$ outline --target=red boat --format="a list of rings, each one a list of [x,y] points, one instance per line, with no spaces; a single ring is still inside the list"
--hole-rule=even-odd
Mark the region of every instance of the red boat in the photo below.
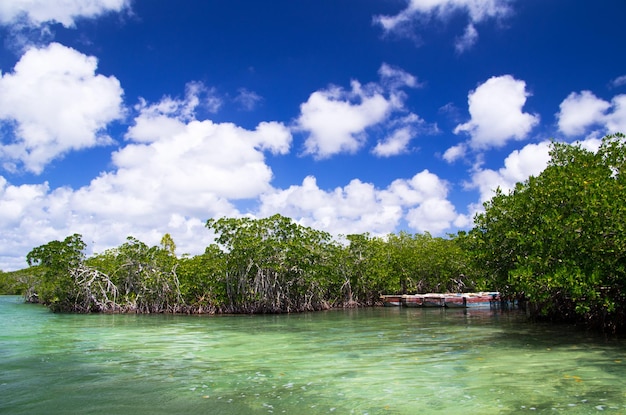
[[[498,307],[500,300],[500,296],[499,292],[478,292],[476,293],[448,293],[446,294],[436,293],[405,295],[381,295],[381,300],[386,307],[394,307],[403,306],[412,308],[417,307],[437,307],[460,308],[482,308],[480,307],[494,308]]]
[[[413,295],[403,295],[402,298],[402,305],[406,307],[412,308],[421,307],[423,306],[424,296],[422,295],[417,294]]]
[[[423,305],[423,307],[444,307],[445,305],[445,298],[444,294],[430,293],[428,294],[424,294]]]
[[[467,296],[463,294],[448,294],[444,296],[444,303],[445,307],[452,308],[467,308]]]
[[[381,299],[385,307],[397,307],[402,305],[402,295],[381,295]]]
[[[498,292],[481,292],[477,293],[451,294],[445,295],[445,306],[451,308],[468,308],[491,307],[495,307],[500,298]]]

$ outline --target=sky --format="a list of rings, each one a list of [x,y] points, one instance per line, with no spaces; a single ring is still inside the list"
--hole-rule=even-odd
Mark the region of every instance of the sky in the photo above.
[[[9,271],[26,267],[25,256],[32,248],[79,232],[91,255],[122,244],[129,235],[153,246],[168,232],[177,244],[177,254],[200,255],[215,237],[204,225],[209,218],[288,216],[300,224],[329,232],[338,238],[355,232],[381,236],[402,231],[444,236],[473,228],[473,219],[498,186],[505,191],[547,167],[550,140],[580,144],[594,151],[604,135],[626,131],[626,2],[620,0],[300,0],[2,0],[0,8],[0,270]]]

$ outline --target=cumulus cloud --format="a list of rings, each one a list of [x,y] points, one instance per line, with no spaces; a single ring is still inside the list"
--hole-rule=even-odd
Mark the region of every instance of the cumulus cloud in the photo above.
[[[382,141],[378,142],[376,146],[373,148],[372,153],[380,157],[387,157],[397,155],[406,152],[409,143],[413,136],[413,131],[408,126],[394,131]]]
[[[406,127],[415,121],[415,116],[405,116],[407,111],[404,107],[405,93],[399,88],[406,87],[415,87],[419,85],[415,77],[400,69],[383,64],[378,72],[381,78],[380,84],[372,83],[364,85],[353,79],[350,91],[336,86],[314,92],[300,108],[300,114],[296,122],[295,130],[309,134],[304,143],[306,153],[320,159],[327,158],[339,153],[354,153],[363,147],[367,140],[367,129],[385,122],[389,122],[399,129]],[[398,125],[403,120],[407,121],[405,125]]]
[[[325,90],[314,92],[305,103],[300,106],[301,113],[297,121],[298,129],[310,133],[305,142],[305,153],[313,155],[318,158],[326,158],[338,153],[344,152],[353,153],[362,147],[366,140],[365,129],[383,121],[391,110],[393,103],[385,97],[378,88],[369,87],[363,88],[359,82],[353,80],[351,92],[338,87],[331,87]]]
[[[512,0],[408,0],[407,7],[394,16],[382,15],[374,17],[374,22],[382,27],[385,33],[395,33],[405,36],[414,37],[413,27],[415,23],[423,23],[432,20],[446,21],[454,14],[460,12],[466,14],[469,22],[463,35],[457,39],[456,46],[457,51],[462,52],[471,47],[478,40],[478,33],[474,25],[488,19],[500,19],[510,14],[511,10],[509,4]]]
[[[196,119],[196,110],[203,107],[210,112],[216,112],[222,104],[221,99],[214,95],[213,89],[205,87],[202,82],[189,82],[185,87],[185,95],[183,99],[164,96],[158,103],[148,104],[142,97],[134,108],[138,115],[134,120],[134,125],[129,128],[126,134],[126,138],[139,142],[152,142],[164,137],[171,137],[182,131],[187,123]]]
[[[597,97],[590,91],[583,91],[579,93],[573,92],[560,104],[560,112],[557,114],[559,130],[566,135],[570,136],[583,134],[587,128],[591,125],[602,122],[606,110],[610,107],[609,103]]]
[[[106,133],[106,125],[123,117],[122,97],[123,92],[118,79],[96,73],[97,59],[57,43],[53,43],[44,48],[31,48],[21,58],[11,73],[0,74],[0,121],[6,132],[0,152],[5,168],[16,169],[16,162],[22,163],[26,170],[39,174],[47,164],[71,150],[78,150],[111,143],[112,139]]]
[[[474,171],[471,177],[471,181],[466,186],[471,189],[478,189],[480,194],[480,202],[481,204],[491,198],[498,187],[502,189],[505,193],[513,189],[516,183],[525,181],[531,175],[535,176],[542,172],[546,167],[550,159],[549,153],[550,141],[546,141],[536,144],[529,144],[525,146],[520,150],[515,150],[504,159],[504,166],[496,170],[479,168]]]
[[[0,24],[6,25],[17,24],[16,23],[34,26],[39,26],[46,23],[59,23],[66,27],[73,27],[77,19],[82,18],[94,18],[109,12],[118,12],[130,7],[130,0],[3,0],[0,4]]]
[[[449,163],[451,163],[457,160],[462,158],[466,155],[467,151],[467,146],[465,143],[461,143],[449,148],[445,151],[443,155],[443,159]]]
[[[112,154],[111,170],[100,174],[87,185],[78,189],[62,188],[50,190],[46,184],[13,186],[0,176],[0,215],[6,218],[0,225],[1,233],[7,241],[6,250],[12,252],[13,257],[0,259],[0,268],[19,261],[14,255],[29,252],[22,246],[15,246],[23,240],[29,248],[76,232],[81,233],[87,243],[96,242],[91,248],[98,251],[120,244],[129,233],[150,244],[157,244],[164,233],[171,233],[181,252],[198,253],[212,241],[203,223],[210,217],[242,215],[233,203],[238,200],[256,199],[260,194],[271,190],[272,171],[265,161],[265,153],[280,155],[289,152],[292,132],[284,125],[276,122],[260,122],[255,129],[246,129],[230,123],[215,123],[209,120],[197,120],[192,109],[201,100],[194,94],[202,89],[190,87],[183,99],[168,97],[154,104],[143,102],[138,106],[134,124],[128,130],[125,145]]]
[[[408,153],[414,150],[409,144],[418,136],[423,133],[430,134],[436,133],[438,130],[436,125],[429,124],[417,115],[413,113],[410,113],[403,117],[399,117],[387,123],[385,127],[387,134],[377,142],[376,146],[370,152],[378,157],[389,157]]]
[[[587,134],[591,128],[596,127],[601,128],[601,133],[609,133],[622,132],[626,131],[626,95],[617,95],[609,102],[597,97],[590,91],[582,91],[579,93],[573,92],[560,103],[560,110],[556,115],[558,122],[559,131],[568,136],[579,136]]]
[[[479,150],[502,147],[511,139],[520,140],[525,139],[532,129],[539,121],[539,116],[523,112],[523,108],[529,95],[524,81],[518,80],[509,75],[493,77],[469,93],[468,100],[469,110],[471,117],[470,121],[459,125],[454,129],[455,135],[463,132],[469,134],[471,138],[469,142],[470,147]]]
[[[260,215],[268,215],[276,212],[299,219],[304,225],[325,230],[335,235],[342,234],[367,232],[382,235],[394,232],[401,220],[405,219],[411,228],[419,232],[428,231],[437,235],[449,227],[457,215],[451,203],[447,200],[448,186],[446,182],[425,169],[410,179],[397,179],[384,189],[378,189],[372,184],[355,179],[345,186],[329,190],[320,189],[315,178],[311,176],[304,179],[301,185],[295,185],[283,190],[277,189],[261,196]]]
[[[285,154],[289,151],[292,137],[288,127],[276,122],[262,122],[253,130],[248,130],[231,123],[214,123],[209,120],[198,121],[189,114],[189,107],[198,101],[196,94],[188,93],[184,100],[178,100],[167,97],[162,101],[153,105],[142,104],[134,126],[129,128],[126,138],[134,142],[121,149],[113,155],[113,162],[117,169],[116,177],[136,173],[152,184],[133,183],[133,192],[147,191],[146,198],[154,194],[150,188],[160,185],[169,194],[185,200],[195,195],[209,194],[228,199],[238,199],[254,197],[268,188],[272,173],[264,158],[265,150],[274,154]],[[191,205],[206,206],[203,200],[180,201],[181,207]],[[134,182],[130,180],[122,179],[122,183]]]
[[[606,129],[608,133],[614,133],[619,132],[626,133],[626,95],[618,95],[612,99],[611,104],[612,111],[606,115],[605,123]]]
[[[429,199],[415,208],[409,210],[406,216],[409,226],[419,232],[427,232],[437,235],[450,228],[452,222],[455,221],[458,215],[453,204],[449,201],[444,199]]]

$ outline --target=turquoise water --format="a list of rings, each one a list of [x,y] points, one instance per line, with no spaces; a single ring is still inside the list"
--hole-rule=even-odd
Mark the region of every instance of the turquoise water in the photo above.
[[[626,413],[626,342],[559,327],[526,324],[520,314],[483,311],[383,308],[267,316],[69,315],[51,313],[39,306],[23,304],[20,297],[0,297],[0,413],[12,414],[380,414],[491,414],[564,412],[569,414]]]

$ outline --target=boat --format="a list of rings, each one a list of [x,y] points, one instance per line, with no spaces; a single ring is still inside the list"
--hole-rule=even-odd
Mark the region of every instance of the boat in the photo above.
[[[497,308],[500,304],[500,293],[496,291],[490,292],[462,293],[448,293],[444,294],[440,293],[393,295],[381,295],[381,300],[386,307],[395,307],[402,306],[412,308],[420,307],[435,308],[447,307],[448,308]]]
[[[403,306],[411,308],[422,307],[423,305],[424,296],[422,295],[417,294],[413,295],[403,295],[402,298],[402,304]]]
[[[444,307],[445,305],[444,296],[445,298],[444,294],[432,293],[428,293],[430,294],[424,294],[423,297],[423,302],[422,306],[425,307]]]
[[[444,306],[450,308],[467,308],[467,296],[464,294],[445,294],[444,297]]]
[[[385,307],[397,307],[402,305],[402,295],[381,295],[381,299]]]
[[[466,302],[468,308],[473,308],[488,307],[493,308],[497,307],[500,301],[500,296],[499,292],[480,292],[478,293],[468,293]]]
[[[487,307],[491,308],[496,306],[499,300],[499,292],[480,292],[478,293],[448,294],[444,296],[445,306],[449,308],[474,308]]]

